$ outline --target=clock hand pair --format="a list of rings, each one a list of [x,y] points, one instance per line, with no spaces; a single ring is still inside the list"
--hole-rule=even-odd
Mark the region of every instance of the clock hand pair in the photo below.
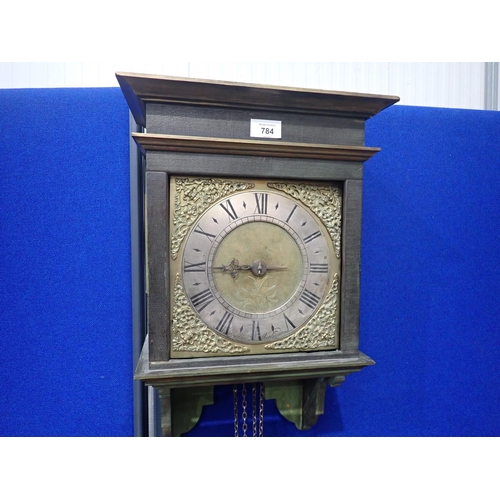
[[[257,260],[251,265],[240,265],[237,259],[233,258],[229,265],[224,265],[211,268],[214,270],[222,270],[222,272],[229,272],[229,273],[233,279],[236,279],[240,271],[246,271],[250,270],[255,276],[261,277],[265,275],[268,270],[286,270],[288,267],[280,266],[267,266],[263,260]]]

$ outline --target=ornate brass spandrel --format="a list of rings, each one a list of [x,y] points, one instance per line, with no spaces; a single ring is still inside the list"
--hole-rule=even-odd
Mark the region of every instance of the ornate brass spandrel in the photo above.
[[[171,257],[174,261],[177,258],[180,247],[184,238],[191,228],[193,224],[207,208],[220,199],[235,192],[250,189],[254,187],[254,183],[235,180],[225,180],[209,178],[198,179],[186,178],[175,178],[175,206],[173,216],[171,236]]]
[[[172,322],[172,350],[179,352],[192,352],[215,353],[238,354],[249,352],[251,350],[246,347],[227,340],[216,334],[203,323],[192,309],[184,292],[181,280],[180,275],[176,275],[174,290],[174,304]]]
[[[325,348],[333,348],[338,347],[338,342],[336,330],[338,324],[337,319],[338,301],[339,279],[338,274],[335,274],[332,286],[325,300],[309,323],[304,328],[284,339],[265,346],[267,350],[283,350],[287,349],[304,350],[309,350]]]
[[[340,188],[333,186],[323,186],[299,183],[268,182],[268,187],[279,190],[298,200],[308,207],[324,224],[329,233],[333,243],[336,257],[340,258],[341,241],[342,205],[341,192]]]

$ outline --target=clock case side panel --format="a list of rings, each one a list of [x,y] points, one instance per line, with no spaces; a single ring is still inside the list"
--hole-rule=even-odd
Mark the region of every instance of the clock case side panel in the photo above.
[[[164,172],[156,172],[146,171],[145,176],[145,196],[146,264],[146,290],[147,304],[146,308],[147,322],[147,334],[150,362],[165,361],[169,360],[169,331],[170,317],[169,288],[168,229],[168,212],[169,198],[168,175]]]
[[[340,349],[344,352],[357,352],[359,345],[360,285],[361,228],[362,216],[362,180],[347,180],[344,182],[343,197],[342,238],[342,253],[341,260],[342,264],[341,285],[340,340]]]

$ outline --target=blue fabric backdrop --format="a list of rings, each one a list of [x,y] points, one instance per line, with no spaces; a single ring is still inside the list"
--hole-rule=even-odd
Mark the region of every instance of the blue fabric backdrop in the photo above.
[[[0,399],[0,434],[19,436],[108,436],[133,434],[132,358],[131,335],[130,206],[129,197],[128,108],[118,89],[45,89],[41,90],[0,90],[0,321],[1,343],[0,356],[2,395]]]
[[[397,105],[367,121],[366,145],[383,148],[365,167],[361,313],[361,349],[378,363],[348,377],[341,387],[327,390],[325,413],[311,430],[299,432],[278,414],[272,401],[266,402],[266,436],[500,436],[500,342],[498,325],[500,317],[500,234],[497,217],[500,210],[500,112],[409,107]],[[119,89],[0,90],[0,299],[1,365],[0,436],[132,436],[133,431],[131,291],[129,205],[128,109]],[[229,388],[217,387],[214,406],[204,408],[202,420],[188,435],[232,435],[232,397]]]

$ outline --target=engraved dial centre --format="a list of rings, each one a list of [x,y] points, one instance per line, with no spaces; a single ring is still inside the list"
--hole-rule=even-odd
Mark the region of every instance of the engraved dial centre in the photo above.
[[[209,267],[209,278],[213,283],[223,301],[237,310],[251,314],[265,314],[281,307],[295,294],[302,281],[305,256],[291,234],[277,224],[267,221],[251,221],[250,219],[239,224],[230,225],[221,235],[220,242],[216,241],[214,245],[214,254],[212,263]],[[223,270],[233,268],[229,274]]]

